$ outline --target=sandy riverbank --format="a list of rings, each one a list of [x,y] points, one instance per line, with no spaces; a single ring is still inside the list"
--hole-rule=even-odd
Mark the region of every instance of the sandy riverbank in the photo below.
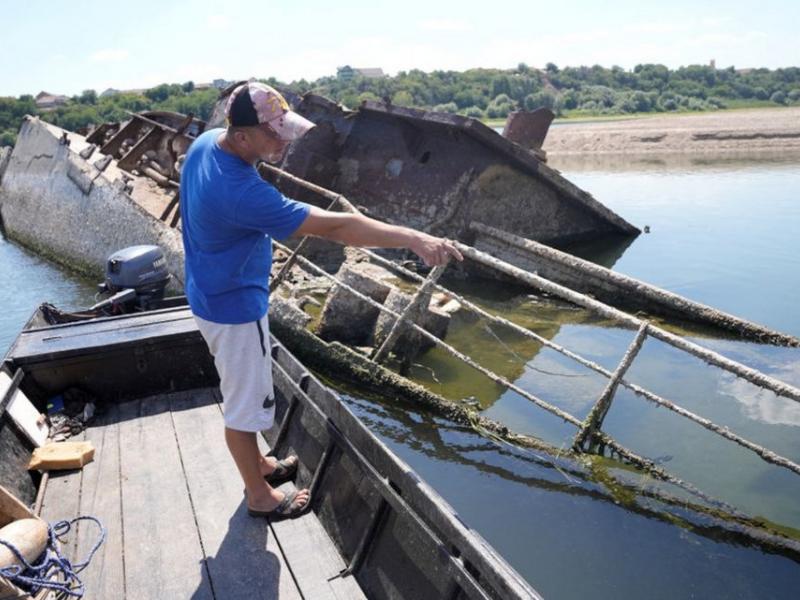
[[[552,126],[543,146],[549,156],[599,154],[662,154],[703,153],[709,154],[779,152],[800,152],[800,106],[786,108],[737,110],[679,115],[674,114],[614,121],[565,123]]]

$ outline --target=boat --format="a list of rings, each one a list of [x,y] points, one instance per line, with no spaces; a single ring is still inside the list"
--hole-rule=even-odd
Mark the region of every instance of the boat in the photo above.
[[[2,391],[4,400],[21,393],[42,411],[52,398],[77,387],[97,405],[97,420],[76,438],[93,442],[96,458],[81,470],[53,473],[36,482],[24,468],[33,444],[19,437],[13,446],[19,461],[4,460],[0,483],[34,505],[48,522],[88,513],[101,519],[108,531],[107,539],[83,575],[89,597],[172,598],[540,598],[539,594],[425,482],[357,419],[338,394],[313,375],[273,336],[271,349],[277,405],[276,425],[263,435],[264,450],[280,458],[295,452],[300,459],[296,480],[283,485],[310,487],[309,509],[299,518],[269,523],[247,516],[239,477],[223,443],[223,422],[214,363],[186,305],[174,305],[137,313],[85,319],[56,325],[44,324],[38,310],[10,348],[1,366],[10,384]],[[64,548],[78,560],[94,541],[94,532],[81,530]]]

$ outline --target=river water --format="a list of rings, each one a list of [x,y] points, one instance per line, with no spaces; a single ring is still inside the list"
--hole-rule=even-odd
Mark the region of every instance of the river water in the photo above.
[[[449,421],[389,404],[348,396],[351,406],[383,440],[427,480],[541,593],[552,598],[795,598],[800,585],[800,566],[790,559],[720,537],[668,515],[656,502],[645,509],[600,486],[604,470],[586,481],[555,467],[546,456],[499,445]],[[554,160],[553,167],[632,223],[651,230],[633,241],[586,245],[571,249],[584,257],[745,318],[800,336],[800,319],[796,306],[800,283],[800,158],[775,157],[762,160]],[[620,389],[603,428],[624,444],[717,498],[800,539],[800,477],[764,463],[750,453]],[[647,341],[628,378],[796,461],[800,460],[800,412],[797,405],[751,386],[653,340]],[[447,341],[526,389],[582,419],[604,387],[606,380],[529,340],[456,314]],[[613,370],[634,335],[606,321],[509,288],[465,285],[459,290],[479,303]],[[505,423],[513,430],[536,435],[557,446],[567,446],[574,431],[516,394],[501,388],[434,349],[419,358],[411,374],[421,383],[450,398],[477,401],[486,415]],[[37,304],[46,299],[66,309],[92,303],[94,283],[78,279],[11,243],[0,240],[0,350],[5,350]],[[714,338],[699,332],[687,332],[695,341],[800,386],[800,351]],[[653,483],[642,479],[641,489]]]

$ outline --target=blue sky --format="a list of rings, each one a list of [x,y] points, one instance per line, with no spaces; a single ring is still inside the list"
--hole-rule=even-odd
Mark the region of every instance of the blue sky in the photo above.
[[[729,1],[686,2],[682,0],[601,2],[584,0],[549,2],[507,0],[503,2],[347,1],[287,0],[283,2],[232,0],[102,2],[91,0],[0,0],[0,95],[35,94],[42,90],[72,95],[86,89],[150,87],[159,83],[274,76],[285,81],[334,74],[337,66],[381,67],[390,74],[414,68],[425,70],[482,67],[514,68],[521,61],[533,66],[596,64],[629,68],[640,62],[658,62],[673,67],[716,60],[717,67],[800,66],[800,1],[768,0],[756,3]]]

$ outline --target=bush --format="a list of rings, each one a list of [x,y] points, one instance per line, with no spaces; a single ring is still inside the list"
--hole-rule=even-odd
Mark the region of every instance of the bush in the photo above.
[[[501,93],[495,97],[491,102],[497,105],[504,104],[512,104],[513,102],[511,98],[505,93]]]
[[[447,113],[454,114],[458,112],[458,107],[455,102],[449,102],[442,104],[436,105],[433,109],[434,111]]]
[[[625,92],[617,94],[614,108],[626,113],[649,112],[654,108],[654,98],[651,94],[640,91],[633,92]]]
[[[793,90],[789,91],[788,96],[787,96],[790,101],[795,102],[800,101],[800,89],[791,89]]]
[[[488,104],[486,111],[486,116],[489,118],[506,118],[510,112],[514,111],[514,105],[512,99],[506,94],[499,94]]]
[[[491,119],[503,118],[507,117],[509,113],[513,111],[513,106],[506,104],[502,104],[498,105],[490,104],[486,110],[486,116]]]
[[[561,99],[561,104],[563,108],[569,110],[577,108],[579,101],[578,95],[576,91],[572,89],[568,89],[562,94]]]
[[[399,106],[409,107],[414,105],[414,101],[413,97],[410,92],[403,90],[395,94],[392,99],[392,103]]]
[[[366,101],[379,101],[380,99],[374,92],[366,91],[359,94],[358,99],[359,104]]]
[[[484,118],[485,114],[483,110],[477,106],[470,106],[463,111],[463,114],[468,117],[479,119]]]
[[[722,98],[716,96],[712,96],[707,99],[707,103],[712,107],[718,109],[727,107],[727,105]]]
[[[530,111],[542,108],[554,109],[556,105],[556,97],[550,91],[543,91],[527,95],[524,100],[525,109]]]
[[[82,104],[86,104],[93,105],[97,103],[98,97],[96,91],[91,89],[87,89],[89,90],[84,90],[78,98],[78,102]]]
[[[785,104],[787,97],[783,91],[779,90],[775,92],[770,96],[770,101],[779,104]]]
[[[753,90],[753,94],[756,99],[762,100],[766,100],[770,97],[766,89],[762,87],[757,87]]]
[[[603,85],[592,85],[584,87],[580,91],[579,96],[581,104],[592,100],[602,107],[613,107],[617,99],[617,96],[613,89]]]
[[[674,111],[678,109],[679,105],[677,99],[674,97],[666,97],[665,99],[663,95],[659,100],[659,104],[663,110],[668,111]]]
[[[694,97],[690,97],[692,98],[688,98],[687,106],[689,110],[698,111],[706,110],[708,106],[705,101]]]
[[[16,139],[16,134],[12,131],[8,130],[4,131],[0,134],[0,147],[8,146],[13,147],[15,143]]]

